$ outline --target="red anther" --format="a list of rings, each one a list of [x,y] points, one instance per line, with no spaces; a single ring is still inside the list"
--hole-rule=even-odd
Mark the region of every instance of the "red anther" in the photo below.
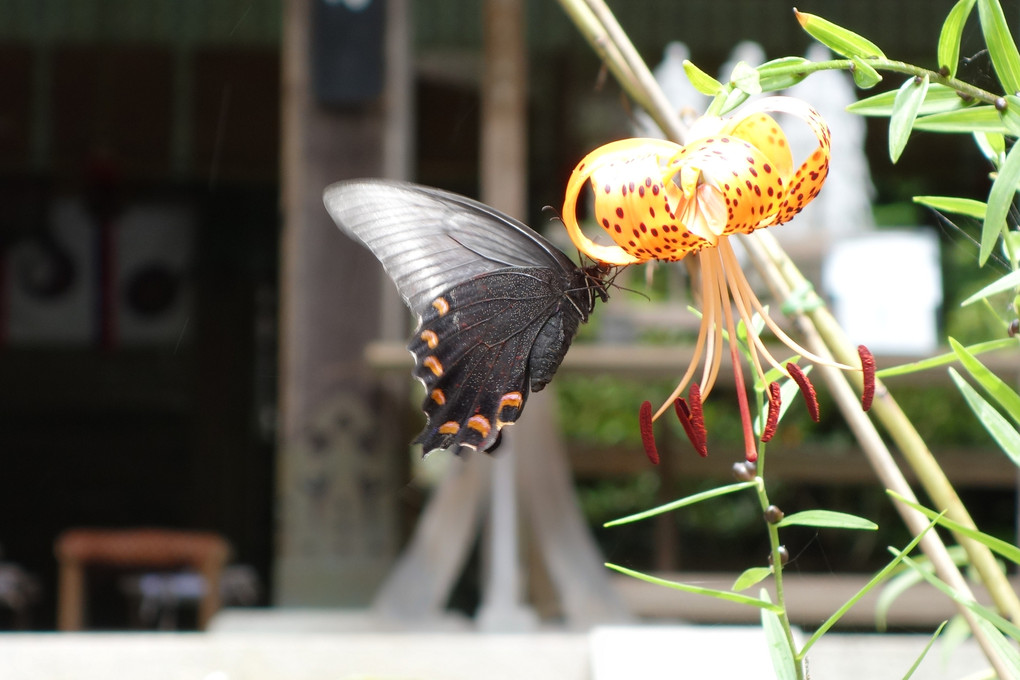
[[[769,402],[767,418],[761,437],[761,442],[769,442],[775,433],[779,419],[781,403],[781,390],[778,382],[771,382],[768,388],[769,394]]]
[[[707,432],[705,424],[699,383],[693,383],[690,388],[689,393],[689,416],[691,427],[695,440],[692,442],[699,454],[703,457],[707,457]]]
[[[691,411],[688,404],[682,397],[678,397],[674,402],[674,410],[689,440],[695,448],[700,453],[697,435],[692,423],[691,416]]]
[[[787,362],[786,368],[790,376],[797,384],[802,394],[810,416],[814,422],[819,422],[819,408],[815,389],[801,368],[796,364],[792,362]]]
[[[863,376],[862,407],[863,411],[868,411],[871,407],[875,391],[875,373],[876,367],[874,357],[868,348],[862,344],[857,347],[861,363]]]
[[[658,454],[654,437],[652,415],[652,407],[650,401],[645,400],[642,404],[639,411],[639,419],[640,431],[644,448],[648,459],[655,465],[659,464],[660,458]]]

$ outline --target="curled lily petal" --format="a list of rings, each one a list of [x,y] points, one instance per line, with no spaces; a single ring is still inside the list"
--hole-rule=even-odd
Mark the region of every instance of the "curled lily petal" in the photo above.
[[[676,219],[677,209],[684,201],[680,189],[671,179],[675,171],[670,166],[670,159],[683,149],[678,145],[664,140],[635,138],[609,143],[588,154],[575,168],[568,182],[562,214],[569,236],[579,250],[595,260],[614,265],[633,264],[655,258],[677,260],[702,245],[703,238],[682,231]],[[581,231],[576,218],[576,204],[581,191],[589,180],[595,196],[595,218],[617,245],[611,246],[596,244]]]

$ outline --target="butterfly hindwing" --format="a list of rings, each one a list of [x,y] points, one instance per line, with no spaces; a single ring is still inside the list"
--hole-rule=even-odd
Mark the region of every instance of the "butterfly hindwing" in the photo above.
[[[535,386],[532,365],[537,337],[553,329],[560,336],[558,324],[549,322],[559,315],[565,300],[559,282],[549,279],[557,275],[550,270],[511,268],[472,278],[446,292],[434,301],[408,346],[415,358],[415,375],[425,384],[426,394],[423,406],[429,422],[418,439],[425,451],[457,445],[486,450],[493,445],[501,428],[516,421],[532,388],[540,389],[548,379]]]

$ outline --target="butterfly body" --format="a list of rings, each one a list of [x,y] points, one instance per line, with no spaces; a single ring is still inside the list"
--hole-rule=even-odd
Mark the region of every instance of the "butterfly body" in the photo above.
[[[471,199],[423,186],[376,180],[356,180],[332,185],[325,192],[325,205],[341,230],[370,249],[381,262],[407,304],[419,316],[419,324],[407,346],[415,360],[414,374],[427,388],[423,406],[429,423],[416,440],[425,451],[463,446],[483,451],[496,447],[502,427],[517,421],[530,392],[543,389],[553,377],[581,323],[586,322],[598,298],[605,297],[602,268],[581,269],[549,242],[518,221]]]

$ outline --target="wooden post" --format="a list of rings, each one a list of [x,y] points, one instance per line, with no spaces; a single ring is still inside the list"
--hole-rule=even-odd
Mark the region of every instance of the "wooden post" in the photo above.
[[[399,487],[400,472],[406,463],[389,444],[395,429],[380,411],[363,356],[366,343],[378,337],[381,316],[381,268],[363,249],[340,235],[322,205],[322,191],[328,184],[349,177],[386,175],[386,97],[331,108],[319,104],[311,87],[310,40],[314,0],[284,2],[282,60],[282,232],[280,288],[280,350],[277,514],[278,522],[274,593],[276,605],[347,606],[366,604],[396,554],[399,537],[398,511],[391,490]]]

